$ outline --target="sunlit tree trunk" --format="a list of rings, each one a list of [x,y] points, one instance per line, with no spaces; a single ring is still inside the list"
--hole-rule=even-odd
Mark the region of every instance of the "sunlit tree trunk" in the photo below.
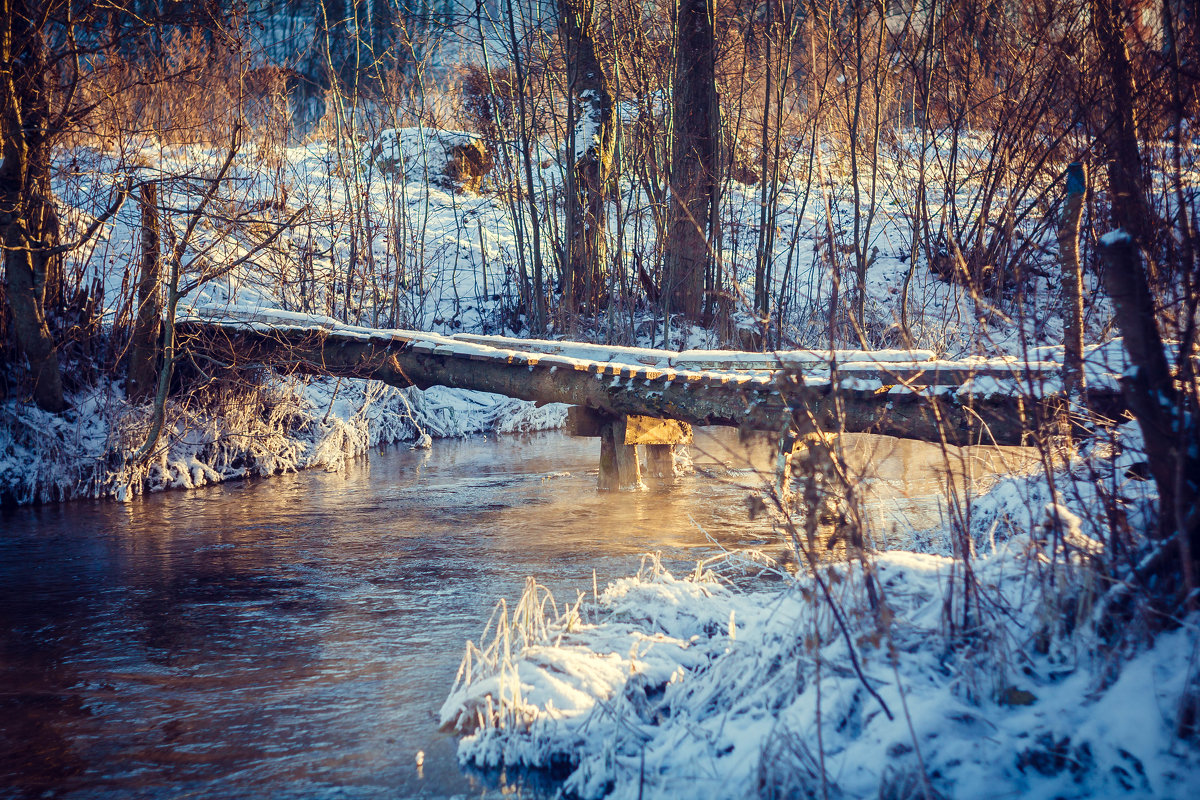
[[[1086,190],[1086,169],[1082,162],[1074,162],[1069,165],[1067,173],[1067,194],[1060,221],[1058,238],[1060,267],[1062,279],[1062,295],[1064,326],[1064,369],[1066,390],[1075,397],[1086,387],[1083,369],[1084,313],[1082,274],[1078,242],[1081,219]]]
[[[127,376],[127,395],[133,399],[150,395],[157,384],[157,369],[163,305],[161,288],[162,270],[157,192],[155,183],[148,183],[142,187],[140,200],[141,222],[141,261],[138,285],[138,307],[131,338]]]
[[[559,0],[559,24],[566,61],[569,90],[578,106],[578,115],[573,134],[574,148],[566,213],[567,285],[567,304],[574,311],[597,311],[602,307],[605,293],[606,225],[605,195],[612,174],[616,127],[616,116],[609,84],[596,53],[594,34],[594,0]]]
[[[718,174],[719,142],[719,106],[715,83],[715,43],[712,0],[680,0],[677,14],[673,109],[672,155],[670,172],[671,204],[668,237],[665,246],[666,286],[673,308],[695,321],[702,321],[705,276],[710,257],[709,226],[713,214]]]

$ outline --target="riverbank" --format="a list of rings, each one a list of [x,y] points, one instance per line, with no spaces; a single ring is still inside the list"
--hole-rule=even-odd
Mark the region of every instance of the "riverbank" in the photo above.
[[[485,644],[467,667],[470,678],[443,705],[442,723],[463,735],[459,758],[473,767],[549,769],[566,776],[565,792],[581,798],[727,797],[1128,797],[1189,798],[1200,783],[1200,756],[1173,733],[1179,704],[1195,674],[1198,616],[1189,618],[1114,671],[1091,642],[1053,630],[1038,596],[1027,586],[1045,550],[1023,536],[974,564],[982,592],[1008,615],[989,614],[978,631],[947,633],[944,611],[958,584],[954,559],[904,552],[880,553],[871,563],[887,621],[870,609],[860,570],[843,570],[841,583],[831,588],[848,629],[843,633],[812,579],[788,577],[778,590],[739,590],[726,583],[729,570],[678,579],[654,562],[635,576],[613,582],[600,595],[547,620],[512,622],[510,660]],[[525,596],[513,615],[540,607],[539,597]]]
[[[402,389],[360,379],[278,377],[268,374],[255,383],[222,386],[170,399],[162,445],[143,459],[133,458],[147,438],[152,412],[149,403],[129,404],[119,386],[107,382],[71,397],[71,409],[63,415],[46,413],[19,399],[0,400],[0,507],[88,498],[126,500],[147,492],[196,487],[251,476],[267,476],[311,468],[342,470],[348,460],[380,446],[404,441],[423,448],[432,439],[484,433],[526,432],[560,427],[565,422],[565,406],[536,407],[533,403],[482,393],[436,387],[429,390]]]

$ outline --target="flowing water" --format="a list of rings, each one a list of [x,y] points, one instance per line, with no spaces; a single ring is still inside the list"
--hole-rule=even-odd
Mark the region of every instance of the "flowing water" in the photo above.
[[[452,684],[466,639],[477,638],[498,597],[516,598],[531,574],[565,600],[593,585],[637,571],[642,553],[658,551],[679,568],[726,547],[772,546],[769,522],[749,520],[742,484],[756,481],[728,433],[697,443],[697,474],[643,491],[602,494],[595,490],[598,443],[551,433],[532,436],[438,441],[430,452],[395,448],[360,459],[340,474],[316,471],[145,497],[126,504],[80,502],[0,513],[0,797],[175,798],[267,798],[542,797],[553,791],[534,776],[466,774],[456,765],[454,740],[437,732],[437,710]]]

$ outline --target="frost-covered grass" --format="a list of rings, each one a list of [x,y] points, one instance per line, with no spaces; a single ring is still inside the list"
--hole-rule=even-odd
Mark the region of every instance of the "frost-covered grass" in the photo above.
[[[1194,747],[1173,736],[1178,701],[1197,668],[1195,616],[1131,659],[1111,685],[1103,685],[1106,667],[1075,640],[1071,656],[1018,648],[1043,631],[1045,611],[1028,585],[1049,555],[1025,535],[975,564],[980,589],[1008,612],[969,636],[954,640],[945,637],[942,613],[958,579],[950,558],[904,552],[880,553],[871,563],[885,610],[877,615],[867,607],[860,570],[833,565],[824,572],[850,621],[854,644],[866,679],[887,708],[871,696],[848,663],[848,647],[809,578],[785,579],[778,589],[738,590],[710,571],[678,580],[654,562],[636,576],[612,583],[594,603],[590,598],[534,623],[513,617],[484,652],[472,648],[459,683],[442,708],[443,724],[464,735],[459,755],[479,767],[522,766],[568,771],[564,790],[580,797],[822,797],[921,797],[926,774],[930,796],[957,797],[1189,797],[1200,779],[1200,760]],[[520,612],[545,599],[533,584],[517,605]],[[994,663],[1001,649],[996,640],[1013,640],[1012,663]]]
[[[577,797],[1145,797],[1188,798],[1200,784],[1200,747],[1176,734],[1183,697],[1200,682],[1200,618],[1194,615],[1152,638],[1127,629],[1118,646],[1100,636],[1101,600],[1117,563],[1110,523],[1098,510],[1117,508],[1134,531],[1147,525],[1152,484],[1127,477],[1125,468],[1141,459],[1137,430],[1129,425],[1061,465],[1001,480],[935,529],[925,551],[875,551],[865,559],[878,603],[874,608],[861,562],[830,554],[814,569],[790,570],[736,553],[705,562],[687,577],[674,577],[650,556],[639,573],[559,605],[532,580],[511,613],[502,603],[478,645],[469,643],[454,689],[441,709],[443,727],[461,735],[459,758],[478,767],[537,768],[565,776],[564,792]],[[953,556],[953,526],[968,527],[971,558]]]

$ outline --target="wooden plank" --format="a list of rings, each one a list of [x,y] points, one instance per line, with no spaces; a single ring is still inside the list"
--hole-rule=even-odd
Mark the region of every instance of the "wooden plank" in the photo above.
[[[625,436],[624,443],[628,445],[669,445],[691,443],[693,435],[692,425],[674,420],[642,416],[631,415],[626,418]]]
[[[620,489],[620,479],[617,464],[616,451],[617,447],[611,421],[607,421],[602,427],[600,438],[600,451],[597,488],[602,491],[615,491]]]
[[[622,417],[606,421],[601,428],[601,449],[598,488],[602,490],[635,489],[643,488],[636,447],[624,444],[626,422]]]
[[[661,479],[671,478],[676,476],[674,453],[676,447],[671,444],[649,444],[645,446],[646,456],[646,471],[650,476]]]

